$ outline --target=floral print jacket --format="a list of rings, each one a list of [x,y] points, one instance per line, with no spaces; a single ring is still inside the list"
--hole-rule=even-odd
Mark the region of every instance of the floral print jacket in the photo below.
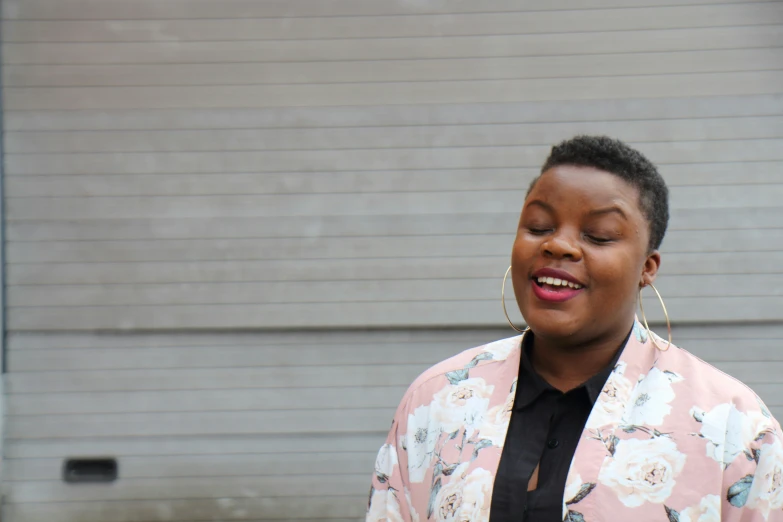
[[[783,522],[783,444],[780,426],[752,390],[675,345],[661,352],[637,321],[629,341],[593,408],[572,461],[563,498],[563,519],[567,522],[621,521],[708,522],[718,521]],[[400,404],[387,439],[377,457],[366,521],[399,521],[488,522],[493,484],[512,410],[520,357],[521,335],[468,350],[429,369],[411,385]]]

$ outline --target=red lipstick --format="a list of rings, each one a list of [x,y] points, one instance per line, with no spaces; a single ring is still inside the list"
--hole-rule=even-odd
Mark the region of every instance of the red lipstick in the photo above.
[[[585,285],[581,281],[571,274],[564,270],[552,268],[543,268],[534,272],[531,278],[531,284],[534,295],[540,300],[548,302],[565,302],[575,297],[584,290]]]

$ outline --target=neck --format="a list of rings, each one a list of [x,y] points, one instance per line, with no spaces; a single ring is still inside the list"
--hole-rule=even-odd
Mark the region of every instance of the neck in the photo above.
[[[612,361],[631,329],[632,325],[625,329],[616,331],[610,335],[584,343],[577,344],[565,343],[561,340],[534,336],[531,352],[531,363],[536,372],[552,386],[564,392],[578,387],[605,368]]]

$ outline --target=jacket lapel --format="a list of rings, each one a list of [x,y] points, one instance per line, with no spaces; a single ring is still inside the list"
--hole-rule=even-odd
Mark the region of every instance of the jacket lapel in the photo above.
[[[593,407],[571,463],[564,498],[564,518],[569,521],[581,521],[583,513],[593,513],[594,498],[590,494],[598,483],[599,472],[605,460],[613,455],[616,444],[619,440],[618,431],[628,427],[623,419],[631,419],[637,400],[634,396],[633,391],[641,376],[647,374],[656,362],[657,350],[649,339],[646,330],[635,320],[632,332],[620,358]]]

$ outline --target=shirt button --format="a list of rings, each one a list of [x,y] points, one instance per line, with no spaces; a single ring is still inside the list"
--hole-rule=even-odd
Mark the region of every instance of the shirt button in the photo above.
[[[547,443],[548,448],[550,449],[554,449],[558,447],[559,445],[559,441],[556,439],[550,439]]]

